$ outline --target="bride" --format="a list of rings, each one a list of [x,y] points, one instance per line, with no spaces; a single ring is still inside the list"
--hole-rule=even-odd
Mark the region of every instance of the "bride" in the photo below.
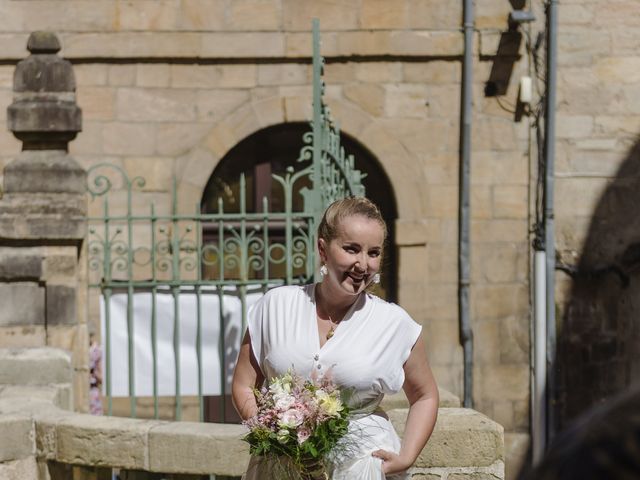
[[[348,391],[349,406],[353,415],[347,435],[340,441],[349,448],[336,449],[332,459],[332,480],[356,480],[409,479],[407,470],[412,466],[431,434],[437,417],[438,390],[427,360],[421,328],[400,306],[385,301],[369,293],[367,287],[378,280],[386,234],[386,225],[377,207],[365,197],[350,197],[333,203],[326,211],[318,228],[318,248],[323,279],[320,283],[302,286],[285,286],[272,289],[253,307],[248,316],[248,328],[241,347],[232,385],[233,402],[241,418],[246,420],[256,414],[257,408],[253,389],[261,387],[265,381],[284,373],[293,366],[297,374],[307,376],[329,372],[341,391]],[[398,392],[404,388],[410,407],[402,442],[379,405],[384,395]],[[249,480],[274,478],[269,461],[261,457],[251,459],[245,478]]]

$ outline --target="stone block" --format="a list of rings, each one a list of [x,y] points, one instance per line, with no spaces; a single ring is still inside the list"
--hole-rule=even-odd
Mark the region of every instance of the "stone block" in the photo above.
[[[180,3],[180,9],[179,16],[177,20],[177,28],[182,30],[209,31],[218,31],[225,28],[226,4],[225,0],[182,0]]]
[[[472,265],[471,270],[473,281],[478,282],[500,283],[513,282],[523,282],[527,279],[528,265],[528,260],[527,245],[525,242],[519,243],[513,243],[502,242],[498,243],[479,243],[474,245],[471,256]]]
[[[475,370],[478,392],[479,396],[483,398],[487,401],[526,400],[529,398],[529,367],[527,363],[522,364],[500,365],[485,365],[477,366]]]
[[[0,311],[0,325],[4,326],[27,325],[44,325],[45,321],[45,289],[37,283],[31,282],[13,282],[11,283],[0,283],[0,295],[3,307]]]
[[[0,279],[5,281],[14,279],[31,280],[39,280],[42,276],[42,255],[38,255],[38,250],[20,248],[0,247]]]
[[[61,34],[61,40],[65,47],[64,50],[65,58],[121,58],[144,57],[154,58],[181,57],[196,57],[202,54],[203,39],[201,33],[181,32],[112,32],[78,33],[69,33]],[[115,73],[109,75],[109,83],[113,85],[132,85],[135,81],[135,65],[110,65],[110,71],[116,66]]]
[[[502,325],[502,321],[497,319],[487,319],[473,325],[474,339],[474,361],[478,364],[495,364],[500,363],[500,337],[501,339],[500,329]],[[504,426],[502,422],[496,418],[493,419]]]
[[[472,301],[471,301],[474,317],[479,319],[502,318],[521,314],[523,311],[527,311],[528,305],[528,289],[526,284],[515,283],[507,284],[477,285],[472,288]]]
[[[179,6],[175,2],[147,0],[139,0],[138,2],[119,5],[116,11],[116,24],[124,31],[130,30],[137,31],[161,31],[171,30],[175,28],[176,20]]]
[[[283,85],[307,85],[311,80],[311,65],[292,63],[294,64],[270,64],[258,65],[257,72],[258,85],[262,86]]]
[[[86,173],[72,157],[62,150],[46,151],[31,150],[24,151],[4,168],[4,192],[9,193],[68,193],[85,194]]]
[[[418,474],[414,474],[411,476],[411,480],[441,480],[443,477],[439,474],[424,473],[420,473]]]
[[[34,385],[65,384],[70,383],[72,376],[70,355],[62,350],[44,347],[43,348],[8,349],[4,348],[0,349],[0,384],[11,385]]]
[[[369,0],[361,4],[360,23],[360,28],[365,29],[403,29],[407,27],[409,22],[408,13],[408,6],[405,0]]]
[[[190,90],[121,88],[117,91],[116,112],[118,120],[142,122],[187,122],[195,120],[196,116],[195,97],[195,92]]]
[[[136,76],[136,66],[128,64],[117,64],[108,66],[108,85],[118,87],[132,86],[135,84]]]
[[[500,332],[500,358],[502,363],[528,363],[530,352],[529,326],[527,317],[518,316],[510,316],[504,321]]]
[[[603,194],[608,187],[610,182],[607,178],[559,178],[556,182],[555,190],[556,214],[557,217],[567,217],[571,216],[582,217],[591,217],[593,213],[601,201]]]
[[[282,99],[277,97],[272,97],[264,99],[252,101],[252,108],[262,128],[283,123],[284,123],[284,107]]]
[[[459,62],[451,61],[436,60],[423,63],[402,63],[402,77],[405,83],[427,83],[431,85],[449,85],[459,83],[461,69]]]
[[[436,0],[407,0],[409,23],[410,28],[415,29],[450,30],[454,30],[459,28],[462,15],[462,3],[447,3]]]
[[[422,246],[426,245],[428,238],[428,229],[427,224],[431,223],[430,221],[405,219],[397,219],[395,225],[396,245],[401,247],[408,246]]]
[[[26,457],[26,458],[18,460],[0,463],[0,477],[4,480],[27,480],[39,478],[38,473],[38,466],[35,457]]]
[[[245,65],[241,64],[235,65],[187,65],[175,64],[170,66],[171,87],[190,89],[202,89],[229,88],[233,89],[250,88],[257,85],[257,75],[258,67],[255,65]],[[216,95],[215,91],[208,91],[209,94]],[[226,92],[222,92],[217,95],[226,94]]]
[[[438,243],[432,242],[427,247],[426,258],[420,260],[425,261],[426,273],[430,281],[434,282],[455,283],[458,278],[458,274],[456,266],[458,261],[458,245],[447,243]]]
[[[398,62],[394,63],[372,61],[352,64],[355,72],[352,77],[359,82],[379,84],[384,83],[398,83],[402,82],[404,68],[409,64],[403,64]],[[325,78],[329,78],[330,70],[335,68],[338,64],[332,64],[327,70]],[[419,65],[424,68],[424,63]]]
[[[336,43],[336,55],[343,56],[387,55],[391,53],[391,40],[389,31],[357,31],[342,32],[337,36]]]
[[[103,123],[102,134],[102,138],[103,150],[105,154],[122,155],[127,155],[132,156],[136,155],[145,156],[153,155],[155,151],[156,129],[155,125],[143,123],[122,122],[112,123]]]
[[[557,121],[557,139],[571,139],[588,138],[593,132],[594,122],[593,117],[584,115],[573,115],[559,114]]]
[[[310,31],[312,18],[319,18],[321,23],[321,28],[327,29],[329,27],[333,30],[357,30],[359,27],[359,21],[360,11],[359,4],[345,0],[332,1],[330,0],[319,0],[311,2],[302,2],[298,0],[282,0],[281,5],[283,20],[283,26],[286,31],[301,31],[305,32]]]
[[[458,207],[459,187],[456,185],[435,185],[429,185],[428,192],[428,204],[426,210],[427,216],[431,218],[455,218],[458,214]]]
[[[450,152],[430,152],[425,159],[424,174],[425,180],[429,185],[433,184],[444,185],[458,185],[458,177],[459,157],[458,153]]]
[[[56,459],[64,463],[76,463],[88,465],[109,465],[113,467],[146,470],[150,468],[149,462],[148,441],[149,433],[153,427],[163,422],[148,421],[111,417],[106,417],[79,414],[63,418],[56,425],[57,450]]]
[[[46,284],[46,321],[47,325],[73,324],[77,323],[76,309],[76,288],[63,285],[58,285]]]
[[[82,108],[84,120],[110,120],[114,118],[115,91],[112,87],[92,86],[78,87],[77,94],[77,99],[78,105]]]
[[[497,185],[493,187],[493,214],[494,218],[505,218],[524,219],[528,217],[528,187],[524,185]]]
[[[493,216],[492,205],[492,192],[490,187],[485,185],[473,185],[471,188],[470,206],[471,216],[472,219],[488,219]],[[448,217],[454,219],[456,215]]]
[[[517,220],[513,219],[472,219],[471,224],[471,236],[472,242],[520,242],[527,238],[528,227],[526,221],[522,219]]]
[[[457,319],[458,313],[457,298],[457,292],[458,288],[456,284],[445,284],[431,283],[426,288],[426,292],[422,291],[422,300],[425,310],[425,318],[432,320],[453,320]],[[401,300],[400,304],[404,303]]]
[[[69,145],[69,153],[80,163],[86,168],[92,166],[86,164],[87,162],[83,160],[83,155],[92,156],[101,156],[104,160],[103,151],[103,123],[100,121],[96,121],[88,120],[83,123],[83,130],[81,135]]]
[[[385,94],[384,98],[385,104],[385,115],[391,117],[408,117],[425,118],[427,114],[427,101],[428,97],[426,85],[406,84],[395,85],[385,85]]]
[[[249,101],[250,96],[248,91],[228,89],[229,90],[208,90],[198,91],[196,100],[197,116],[198,121],[213,121],[218,122],[245,103]]]
[[[74,73],[77,85],[80,88],[84,86],[102,86],[107,84],[108,80],[108,65],[95,63],[97,64],[78,64],[74,65]]]
[[[384,115],[385,111],[385,92],[382,86],[374,84],[348,84],[343,87],[344,96],[356,104],[365,111],[375,117],[380,117]]]
[[[138,64],[136,67],[136,76],[135,85],[139,87],[146,87],[165,88],[170,86],[170,64]]]
[[[460,111],[460,86],[455,85],[430,85],[428,89],[425,103],[429,116],[450,119],[452,122],[457,121],[456,113]]]
[[[149,461],[151,470],[169,473],[189,471],[193,473],[239,476],[243,474],[248,462],[248,444],[239,440],[246,430],[240,425],[181,422],[165,424],[153,427],[149,433]]]
[[[503,427],[480,413],[470,409],[448,408],[439,408],[438,419],[432,435],[426,447],[418,457],[415,466],[419,468],[440,467],[476,467],[489,466],[504,459]],[[388,411],[391,420],[399,434],[403,436],[407,409]]]
[[[226,12],[226,28],[230,30],[242,30],[246,31],[255,30],[279,30],[281,27],[281,18],[282,14],[280,0],[237,0],[228,5]]]
[[[244,32],[240,33],[199,33],[200,43],[200,55],[205,57],[222,58],[246,58],[283,57],[285,54],[285,42],[284,35],[279,32]]]
[[[141,177],[145,179],[145,183],[141,190],[144,191],[169,191],[171,188],[174,169],[174,159],[169,157],[159,156],[151,157],[127,157],[123,159],[123,165],[130,178]]]
[[[463,36],[456,32],[438,32],[419,30],[412,31],[393,31],[389,40],[390,53],[396,55],[437,56],[457,56],[462,55],[464,49],[463,42]]]
[[[199,144],[205,137],[212,127],[206,123],[180,123],[167,122],[158,125],[157,129],[156,154],[171,157],[184,154]]]
[[[38,326],[32,325],[23,325],[25,326],[4,327],[0,327],[0,345],[6,348],[21,348],[42,347],[46,345],[46,328],[43,324]]]
[[[447,480],[500,480],[500,477],[492,473],[478,472],[464,472],[466,473],[459,472],[449,473]]]
[[[24,398],[35,399],[54,405],[62,409],[70,410],[72,406],[72,402],[71,386],[68,384],[52,384],[50,385],[12,385],[4,386],[0,394],[0,398],[5,399],[13,399],[17,401]]]
[[[459,323],[455,320],[430,320],[424,327],[423,334],[427,348],[427,353],[430,363],[442,365],[455,363],[459,356],[460,350],[456,347],[459,343]]]
[[[0,431],[3,433],[0,436],[0,462],[4,462],[18,460],[33,456],[35,453],[35,436],[33,420],[27,416],[13,415],[0,415]]]

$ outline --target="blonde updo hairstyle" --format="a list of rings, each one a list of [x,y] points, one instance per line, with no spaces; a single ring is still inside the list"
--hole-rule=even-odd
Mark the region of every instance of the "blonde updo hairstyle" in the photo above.
[[[344,219],[354,216],[361,216],[378,222],[383,229],[385,241],[387,236],[387,227],[380,211],[376,205],[368,199],[364,197],[347,197],[336,201],[327,208],[318,227],[318,239],[322,238],[325,242],[329,243],[338,236],[341,223]]]

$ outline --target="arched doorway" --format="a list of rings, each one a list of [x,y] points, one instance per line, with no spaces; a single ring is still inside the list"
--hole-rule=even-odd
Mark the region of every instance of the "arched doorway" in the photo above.
[[[282,210],[284,200],[282,191],[271,178],[271,174],[284,175],[289,166],[298,171],[302,166],[297,162],[298,154],[304,145],[303,135],[311,129],[307,123],[298,122],[277,125],[263,129],[247,137],[233,148],[221,159],[205,187],[201,203],[202,213],[217,213],[219,197],[223,200],[225,211],[232,212],[239,212],[239,179],[241,174],[245,175],[247,191],[246,208],[249,213],[262,211],[262,199],[266,196],[270,211]],[[367,197],[378,205],[388,226],[389,232],[384,262],[382,280],[377,294],[393,302],[397,301],[397,266],[395,244],[395,222],[397,215],[395,197],[391,183],[378,161],[366,147],[348,135],[342,133],[341,140],[346,152],[355,156],[356,168],[367,174],[363,181]],[[293,199],[294,210],[302,210],[302,196],[299,189],[307,185],[302,182],[294,192]]]

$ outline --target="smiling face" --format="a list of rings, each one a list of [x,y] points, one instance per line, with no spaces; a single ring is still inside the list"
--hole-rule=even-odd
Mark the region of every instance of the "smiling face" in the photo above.
[[[321,237],[318,242],[319,252],[322,263],[326,265],[328,272],[323,281],[323,287],[325,283],[332,295],[356,295],[362,292],[372,281],[375,274],[379,271],[381,264],[385,234],[383,226],[376,220],[360,215],[353,215],[343,218],[340,222],[337,229],[337,235],[330,242]]]

